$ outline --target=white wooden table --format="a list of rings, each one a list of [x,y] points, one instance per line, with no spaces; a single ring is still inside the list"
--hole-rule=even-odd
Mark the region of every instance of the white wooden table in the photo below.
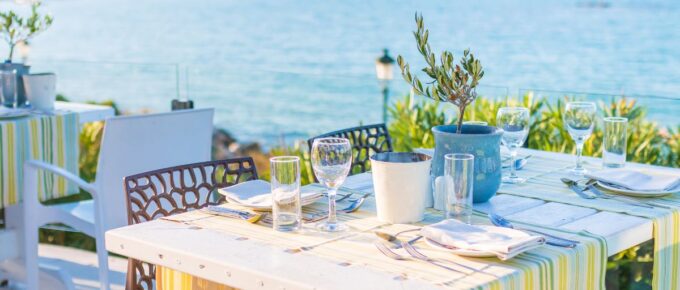
[[[197,230],[187,225],[159,220],[144,223],[111,230],[106,233],[106,244],[109,251],[151,263],[167,267],[195,276],[235,287],[246,289],[392,289],[400,288],[425,289],[433,286],[415,280],[395,281],[393,275],[360,267],[345,267],[329,261],[309,255],[290,255],[271,246],[251,241],[240,241],[237,237],[205,230]],[[501,194],[487,203],[475,205],[478,210],[487,211],[492,207],[496,212],[514,220],[577,231],[584,230],[606,238],[609,256],[652,239],[652,222],[647,219],[560,203],[543,201],[537,199]],[[529,150],[532,155],[573,161],[573,156],[569,155]],[[669,172],[680,174],[680,170],[668,168]],[[600,162],[595,159],[585,158],[593,162]],[[631,163],[631,167],[644,166]]]
[[[22,228],[22,221],[21,204],[5,207],[5,229],[0,231],[0,257],[0,261],[14,259],[18,258],[19,253],[21,253],[21,244],[19,241],[19,232]],[[79,122],[82,124],[91,122],[104,120],[114,116],[114,109],[108,106],[96,105],[79,103],[63,102],[55,102],[55,109],[69,111],[78,113],[79,117]],[[4,265],[0,262],[0,269]]]

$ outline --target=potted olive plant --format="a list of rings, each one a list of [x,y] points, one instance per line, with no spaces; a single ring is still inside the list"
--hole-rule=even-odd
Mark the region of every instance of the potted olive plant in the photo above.
[[[26,44],[31,38],[44,31],[51,26],[53,19],[51,15],[39,15],[38,10],[41,4],[39,1],[31,5],[31,12],[28,17],[24,17],[12,11],[0,11],[0,34],[9,46],[9,53],[8,57],[2,65],[0,65],[2,69],[14,69],[17,73],[17,93],[18,103],[22,106],[26,104],[26,99],[24,85],[22,80],[22,76],[29,73],[29,66],[21,63],[13,63],[12,61],[16,46],[21,43]]]
[[[421,70],[431,79],[424,82],[410,72],[410,68],[401,55],[397,59],[403,77],[416,94],[425,96],[432,99],[451,103],[457,107],[457,125],[448,125],[436,126],[432,129],[435,139],[435,153],[432,171],[433,176],[442,176],[444,172],[444,155],[451,153],[469,153],[475,156],[474,202],[485,202],[493,196],[500,186],[501,178],[500,143],[502,131],[495,127],[476,125],[463,125],[463,118],[465,110],[477,97],[476,89],[484,73],[481,63],[469,50],[465,50],[459,64],[454,63],[454,54],[448,51],[443,51],[437,60],[428,43],[429,31],[424,28],[422,15],[416,14],[415,19],[417,28],[414,34],[419,52],[424,58],[428,65]]]

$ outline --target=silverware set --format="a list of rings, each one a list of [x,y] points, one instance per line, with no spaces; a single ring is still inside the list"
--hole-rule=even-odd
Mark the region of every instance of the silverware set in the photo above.
[[[255,213],[248,211],[234,209],[217,206],[211,206],[201,209],[201,212],[213,215],[243,220],[252,223],[261,223],[267,225],[273,225],[273,216],[269,213]],[[350,199],[348,198],[356,193],[350,193],[340,198],[338,201],[343,201],[349,199],[349,203],[345,208],[339,209],[335,212],[344,213],[351,213],[359,210],[371,194],[369,193],[364,194],[360,197],[355,199]],[[309,223],[317,222],[326,219],[328,216],[328,212],[303,214],[302,221]]]
[[[577,181],[567,178],[561,178],[561,181],[565,184],[580,197],[586,199],[594,199],[599,198],[616,200],[630,205],[647,208],[653,209],[655,207],[666,207],[662,205],[655,204],[640,200],[634,198],[610,194],[603,192],[597,188],[592,180],[587,182],[584,187],[581,187]]]

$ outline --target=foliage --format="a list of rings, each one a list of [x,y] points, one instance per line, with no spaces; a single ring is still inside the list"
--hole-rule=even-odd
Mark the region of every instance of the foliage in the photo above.
[[[411,74],[409,66],[400,54],[397,61],[401,69],[402,76],[409,84],[416,94],[423,95],[434,100],[449,102],[453,104],[458,108],[459,116],[463,116],[468,105],[474,102],[477,96],[476,88],[484,74],[482,66],[479,60],[475,59],[474,55],[470,53],[469,48],[465,50],[459,64],[454,65],[454,58],[453,53],[446,51],[442,52],[440,58],[440,64],[437,64],[435,57],[428,42],[429,32],[424,26],[422,14],[419,16],[416,12],[415,19],[417,26],[417,30],[413,32],[420,53],[429,65],[421,70],[431,78],[430,86],[423,86],[422,82],[415,76]],[[459,118],[458,123],[457,132],[461,133],[462,124],[463,118]]]
[[[605,116],[620,116],[629,118],[628,134],[627,161],[680,168],[680,125],[676,129],[668,128],[661,128],[657,123],[646,120],[646,108],[637,106],[635,101],[623,97],[607,103],[600,101],[597,108]],[[480,98],[465,115],[466,118],[486,122],[490,125],[495,125],[496,113],[500,107],[520,105],[529,108],[531,120],[530,133],[527,142],[528,148],[546,151],[569,153],[575,152],[575,145],[562,123],[564,106],[571,98],[563,97],[552,103],[545,98],[537,99],[529,93],[520,99],[505,98],[496,100],[484,98]],[[415,103],[409,98],[396,102],[389,111],[394,121],[388,126],[397,151],[409,151],[415,148],[432,148],[434,144],[431,128],[437,125],[451,124],[454,120],[447,120],[442,109],[437,107],[435,102],[423,102]],[[584,155],[594,156],[598,157],[602,155],[602,130],[597,125],[592,136],[584,145]]]
[[[32,4],[30,17],[25,18],[15,13],[14,11],[0,12],[0,33],[8,44],[9,46],[9,53],[8,60],[11,61],[13,56],[14,49],[17,44],[23,42],[25,43],[36,35],[44,31],[50,27],[53,21],[53,17],[49,14],[45,15],[41,15],[38,13],[38,9],[41,5],[40,1]]]
[[[309,151],[305,142],[296,142],[292,147],[284,144],[278,146],[271,149],[269,155],[272,156],[296,156],[300,158],[300,168],[301,184],[304,185],[314,183],[314,174],[311,165]],[[269,165],[262,172],[259,178],[268,180],[270,175]]]

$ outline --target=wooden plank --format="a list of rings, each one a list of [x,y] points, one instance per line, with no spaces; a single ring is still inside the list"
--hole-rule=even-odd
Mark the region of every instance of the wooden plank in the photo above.
[[[508,216],[506,218],[533,224],[545,226],[558,226],[575,221],[584,217],[595,214],[597,212],[595,209],[579,207],[577,206],[554,202],[550,202],[535,207],[524,210]]]
[[[473,205],[475,209],[486,213],[493,212],[502,216],[506,216],[531,208],[544,204],[545,201],[537,199],[511,195],[501,194],[493,197],[489,202],[477,204]]]
[[[576,231],[580,231],[584,230],[607,238],[608,254],[610,256],[647,241],[651,239],[653,232],[653,226],[651,221],[644,218],[609,212],[598,212],[597,214],[591,215],[560,226],[560,228]]]
[[[290,254],[281,249],[251,240],[244,241],[235,236],[215,231],[198,229],[179,223],[159,220],[111,230],[106,233],[106,246],[109,251],[167,267],[220,283],[243,289],[403,289],[436,289],[435,285],[416,280],[395,279],[394,274],[376,271],[358,265],[348,266],[335,263],[306,253]]]

